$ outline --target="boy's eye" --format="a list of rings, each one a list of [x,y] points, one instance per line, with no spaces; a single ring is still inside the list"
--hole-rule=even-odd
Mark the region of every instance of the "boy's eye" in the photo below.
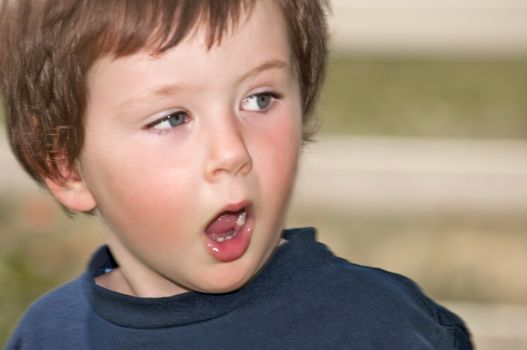
[[[147,125],[147,128],[150,128],[158,130],[164,130],[174,128],[179,126],[183,124],[187,121],[188,117],[187,113],[182,111],[178,111],[170,114]]]
[[[241,108],[242,110],[258,112],[265,112],[271,107],[273,100],[279,98],[277,94],[269,92],[260,93],[254,94],[244,98],[242,101]]]

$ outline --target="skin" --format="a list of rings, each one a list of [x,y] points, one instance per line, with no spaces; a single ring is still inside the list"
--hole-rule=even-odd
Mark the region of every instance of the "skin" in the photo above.
[[[143,297],[161,297],[192,291],[217,293],[238,289],[255,275],[279,244],[284,217],[294,182],[301,143],[302,124],[301,101],[285,24],[280,10],[273,1],[259,1],[251,13],[219,44],[208,50],[203,33],[199,30],[177,46],[160,56],[153,57],[144,52],[117,59],[107,57],[97,61],[88,73],[89,102],[86,117],[85,143],[76,170],[71,172],[68,182],[59,184],[48,179],[48,186],[57,199],[72,210],[88,210],[96,207],[105,231],[105,238],[120,267],[96,280],[98,284],[118,292]],[[255,223],[248,248],[242,256],[232,261],[222,262],[214,258],[208,250],[204,229],[227,205],[248,200],[252,205]],[[172,124],[164,117],[172,115]],[[263,102],[259,105],[256,100],[259,95]]]

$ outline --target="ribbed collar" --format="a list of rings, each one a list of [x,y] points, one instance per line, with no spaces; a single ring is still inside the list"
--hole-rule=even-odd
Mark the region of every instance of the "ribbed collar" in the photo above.
[[[249,301],[253,302],[264,296],[261,292],[271,290],[281,284],[285,283],[301,269],[307,268],[316,261],[332,255],[324,245],[315,243],[315,230],[311,228],[283,230],[283,238],[287,241],[278,248],[258,275],[237,291],[223,294],[210,294],[195,292],[189,292],[170,297],[154,298],[142,298],[121,294],[102,287],[95,283],[95,277],[107,268],[117,267],[108,247],[104,245],[95,253],[90,262],[87,271],[83,276],[83,288],[86,292],[90,305],[98,315],[110,322],[123,327],[140,328],[162,328],[178,326],[199,322],[218,317],[239,308]]]

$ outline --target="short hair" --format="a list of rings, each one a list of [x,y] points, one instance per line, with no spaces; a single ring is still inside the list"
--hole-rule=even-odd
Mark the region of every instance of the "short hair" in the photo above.
[[[198,26],[204,26],[209,48],[220,43],[224,34],[239,21],[240,16],[252,10],[256,0],[0,0],[0,86],[3,90],[9,141],[15,155],[28,174],[40,184],[47,178],[64,181],[64,166],[71,168],[82,150],[84,138],[84,116],[88,100],[86,75],[96,60],[105,56],[122,57],[146,50],[153,55],[161,54],[183,40]],[[328,0],[274,0],[281,6],[287,25],[289,38],[300,87],[305,139],[309,134],[313,111],[324,75],[327,56],[327,16],[329,9]]]

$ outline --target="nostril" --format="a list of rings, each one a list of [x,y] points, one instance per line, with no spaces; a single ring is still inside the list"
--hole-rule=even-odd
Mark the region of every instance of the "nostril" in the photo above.
[[[252,168],[252,159],[249,157],[247,161],[240,169],[239,173],[243,175],[245,175],[250,172],[250,171]]]

